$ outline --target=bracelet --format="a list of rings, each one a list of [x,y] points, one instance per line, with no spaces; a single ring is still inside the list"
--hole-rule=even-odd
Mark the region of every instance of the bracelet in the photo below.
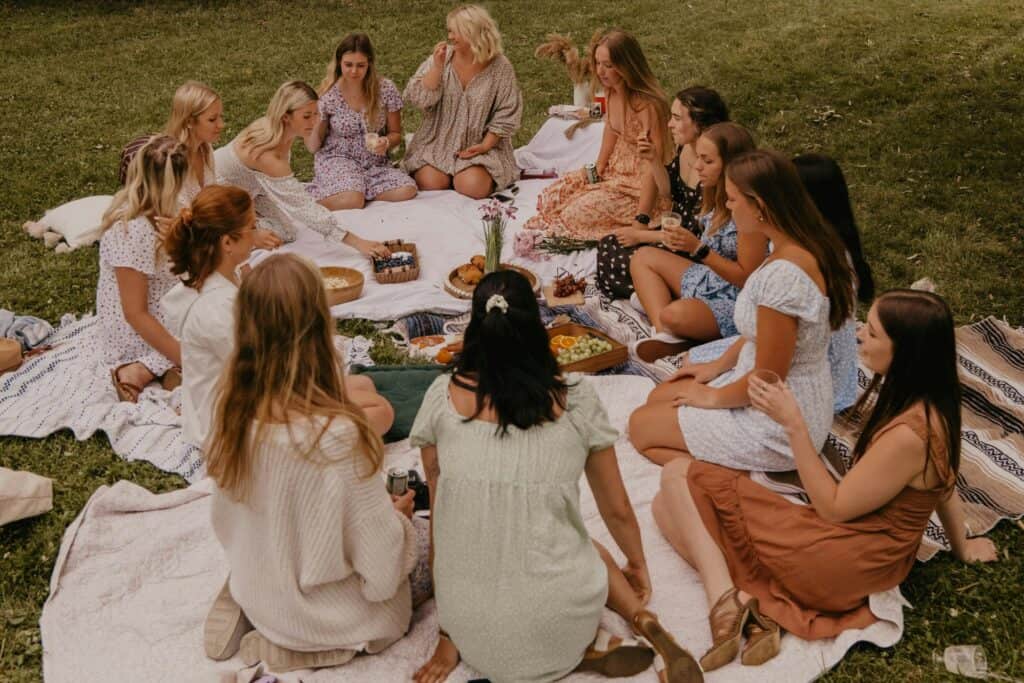
[[[651,218],[648,214],[640,213],[635,216],[634,220],[639,223],[643,225],[650,225]]]

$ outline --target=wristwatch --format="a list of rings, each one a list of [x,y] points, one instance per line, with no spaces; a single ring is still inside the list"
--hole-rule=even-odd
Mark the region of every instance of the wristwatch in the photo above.
[[[701,246],[690,255],[691,260],[697,263],[700,263],[707,257],[711,250],[709,245],[705,243],[702,243]]]
[[[640,213],[635,216],[634,220],[638,223],[645,225],[650,225],[651,218],[648,214]]]

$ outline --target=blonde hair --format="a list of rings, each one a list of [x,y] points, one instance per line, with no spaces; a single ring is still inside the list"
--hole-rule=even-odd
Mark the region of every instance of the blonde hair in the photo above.
[[[263,441],[267,424],[325,417],[317,435],[308,448],[293,437],[296,456],[315,462],[314,453],[333,420],[340,417],[352,423],[357,432],[355,464],[365,464],[367,478],[379,471],[383,457],[383,442],[370,426],[364,412],[347,398],[341,361],[333,343],[334,326],[320,272],[307,260],[294,254],[278,254],[260,263],[243,281],[237,296],[235,311],[235,347],[220,381],[211,436],[205,453],[207,472],[220,488],[237,501],[246,501],[251,483],[255,451]]]
[[[258,119],[247,126],[239,136],[239,143],[242,147],[247,148],[252,156],[256,157],[281,143],[285,136],[284,117],[311,102],[319,100],[316,91],[305,82],[296,80],[284,83],[277,90],[271,99],[265,116]]]
[[[623,79],[625,87],[627,105],[632,106],[636,99],[649,103],[654,110],[656,119],[651,125],[658,128],[662,142],[662,163],[666,165],[671,162],[673,152],[668,125],[670,113],[669,101],[657,78],[653,73],[637,40],[629,33],[616,28],[606,32],[591,44],[590,57],[593,86],[595,91],[601,86],[597,79],[596,50],[603,44],[608,50],[610,60]]]
[[[365,115],[368,131],[374,130],[380,113],[380,87],[377,73],[375,67],[375,53],[369,36],[363,33],[350,33],[340,42],[335,50],[333,57],[327,64],[326,73],[317,90],[318,94],[322,96],[330,90],[342,75],[341,61],[344,55],[350,53],[356,53],[363,54],[367,59],[368,67],[362,83],[362,91],[365,102]]]
[[[220,99],[219,95],[205,84],[190,80],[181,85],[175,92],[172,102],[171,114],[164,129],[165,134],[185,144],[190,153],[199,149],[205,167],[213,167],[213,148],[208,142],[197,142],[194,138],[192,130],[199,116]]]
[[[449,12],[446,19],[446,24],[457,34],[469,43],[476,63],[481,64],[486,64],[496,57],[503,54],[502,41],[497,25],[486,9],[477,5],[462,5]]]
[[[101,221],[100,231],[104,232],[119,221],[128,221],[140,216],[145,216],[151,219],[159,216],[170,217],[177,213],[178,197],[188,172],[188,155],[184,144],[166,135],[155,135],[138,150],[128,166],[125,185],[113,198]]]

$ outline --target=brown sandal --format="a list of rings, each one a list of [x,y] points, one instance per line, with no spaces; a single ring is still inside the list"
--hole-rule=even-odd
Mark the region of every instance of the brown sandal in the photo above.
[[[702,683],[704,679],[700,666],[690,653],[678,644],[675,640],[664,628],[653,613],[645,609],[638,612],[632,619],[633,629],[650,643],[657,655],[654,661],[656,671],[660,679],[665,683]]]
[[[137,403],[139,395],[143,392],[143,388],[127,382],[119,380],[119,372],[124,368],[134,363],[127,363],[111,370],[111,377],[113,385],[119,401],[126,402]]]
[[[162,388],[167,391],[172,391],[182,384],[182,374],[180,368],[175,367],[166,371],[160,379],[161,385]]]
[[[582,660],[575,671],[597,673],[608,678],[633,676],[649,668],[653,661],[655,654],[652,649],[640,641],[632,638],[623,639],[613,635],[604,629],[599,627],[594,641],[587,649]]]
[[[709,618],[713,641],[712,647],[702,656],[700,663],[704,671],[711,671],[719,668],[732,661],[739,653],[741,639],[744,627],[750,617],[752,610],[757,610],[757,598],[752,598],[746,603],[740,603],[737,589],[734,587],[722,594],[710,611]]]
[[[741,652],[740,657],[742,665],[754,666],[762,664],[779,654],[781,641],[781,631],[779,626],[776,622],[760,613],[758,604],[754,604],[751,608],[751,618],[744,629],[746,640]]]

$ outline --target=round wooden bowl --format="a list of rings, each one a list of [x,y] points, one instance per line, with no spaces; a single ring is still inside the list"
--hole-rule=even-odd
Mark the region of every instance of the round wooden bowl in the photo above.
[[[361,294],[365,279],[363,274],[357,270],[345,267],[323,267],[319,269],[325,282],[325,287],[329,305],[333,306],[357,299]],[[328,278],[343,278],[347,284],[341,287],[331,286],[328,282]]]
[[[451,271],[444,284],[445,291],[457,298],[464,299],[471,299],[476,286],[467,284],[458,277],[458,267]],[[539,278],[528,269],[520,266],[505,263],[501,263],[499,269],[506,270],[513,270],[517,271],[526,277],[535,293],[539,292],[540,284]]]

